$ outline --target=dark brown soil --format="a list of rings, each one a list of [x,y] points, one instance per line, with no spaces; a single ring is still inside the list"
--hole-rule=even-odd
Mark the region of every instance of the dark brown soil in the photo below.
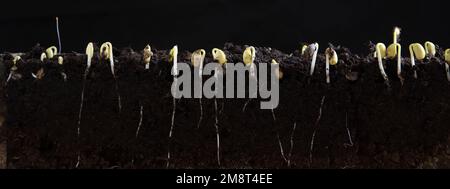
[[[271,48],[257,47],[256,63],[269,62],[274,58],[280,63],[284,76],[280,82],[280,105],[274,110],[275,122],[270,110],[259,110],[259,99],[252,100],[245,111],[241,110],[247,99],[218,99],[221,146],[221,168],[450,168],[449,128],[450,116],[450,85],[446,78],[441,48],[436,57],[417,62],[418,79],[413,78],[409,59],[404,57],[403,74],[405,82],[401,84],[396,74],[396,62],[389,60],[385,63],[390,82],[385,83],[378,69],[377,60],[370,56],[359,56],[342,47],[335,47],[340,60],[337,66],[331,66],[331,85],[325,82],[325,57],[319,54],[314,75],[309,77],[310,60],[302,57],[297,50],[290,55]],[[5,125],[8,131],[2,130],[2,139],[7,140],[7,168],[74,168],[77,162],[78,153],[81,153],[80,168],[166,168],[168,147],[171,151],[170,168],[217,168],[214,99],[203,99],[203,120],[197,129],[200,113],[199,99],[177,99],[174,133],[171,143],[168,138],[171,121],[172,106],[170,65],[167,50],[154,50],[150,70],[145,70],[141,53],[128,48],[115,50],[116,70],[116,80],[112,75],[108,63],[94,56],[91,68],[86,81],[85,98],[80,128],[80,137],[77,139],[77,125],[86,55],[72,53],[64,54],[64,65],[58,65],[56,59],[40,64],[39,57],[44,48],[38,46],[23,56],[18,63],[18,70],[22,77],[18,79],[13,79],[4,87],[7,111]],[[224,49],[229,62],[241,62],[244,46],[225,44]],[[4,68],[1,74],[4,81],[13,63],[11,55],[3,55],[0,63]],[[283,160],[277,138],[277,132],[286,156],[291,152],[291,164]],[[42,79],[32,78],[31,72],[36,73],[42,66],[45,74]],[[143,119],[139,134],[136,139],[141,104],[143,107]],[[180,53],[179,62],[190,61],[190,52]],[[208,51],[205,62],[211,62],[211,55]],[[118,106],[118,93],[121,97],[121,112]],[[61,71],[67,75],[67,81],[62,78]],[[315,135],[312,151],[311,144],[314,131]],[[323,112],[318,120],[320,108]],[[296,128],[292,135],[294,123]],[[293,147],[291,151],[291,135]]]

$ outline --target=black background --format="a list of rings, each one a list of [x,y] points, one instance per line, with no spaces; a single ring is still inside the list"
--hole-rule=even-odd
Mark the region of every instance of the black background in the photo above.
[[[391,0],[330,0],[326,1],[306,0],[295,1],[283,0],[278,1],[250,0],[202,0],[192,1],[170,0],[150,0],[142,1],[134,0],[116,1],[112,0],[44,1],[14,1],[2,2],[0,14],[0,52],[15,52],[28,50],[37,43],[46,46],[57,44],[55,25],[55,17],[59,15],[63,52],[77,51],[81,53],[89,41],[99,42],[110,41],[117,47],[129,46],[141,50],[148,42],[156,49],[167,49],[176,44],[182,49],[192,50],[202,48],[222,47],[225,42],[232,42],[257,46],[270,46],[290,53],[299,47],[301,42],[318,42],[324,46],[329,42],[346,46],[358,53],[367,53],[367,41],[391,43],[392,39],[392,28],[399,25],[402,29],[402,43],[421,42],[430,40],[445,47],[450,47],[449,27],[450,9],[446,1],[428,0],[419,1]]]

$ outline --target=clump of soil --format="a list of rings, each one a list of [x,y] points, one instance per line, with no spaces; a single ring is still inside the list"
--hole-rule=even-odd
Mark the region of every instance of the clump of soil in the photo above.
[[[287,54],[273,48],[257,47],[255,64],[270,63],[273,58],[279,63],[284,76],[280,81],[280,105],[272,111],[259,109],[259,102],[263,99],[218,99],[218,113],[221,155],[221,168],[450,168],[449,134],[450,110],[450,86],[445,74],[442,50],[438,48],[437,55],[417,62],[418,79],[413,78],[413,69],[408,58],[403,58],[403,85],[396,75],[396,61],[385,60],[386,71],[389,77],[389,83],[385,82],[379,71],[376,58],[354,54],[344,47],[336,46],[339,62],[336,66],[331,66],[331,84],[326,84],[324,55],[319,53],[314,76],[309,76],[310,60],[297,51]],[[168,136],[171,122],[172,98],[170,91],[173,77],[170,73],[171,65],[168,61],[168,50],[154,50],[149,71],[145,69],[141,53],[128,48],[114,50],[118,91],[108,62],[95,55],[86,82],[84,106],[79,126],[78,117],[86,59],[85,55],[74,53],[63,54],[64,64],[58,65],[56,58],[40,62],[39,58],[44,48],[36,46],[17,62],[17,70],[7,84],[3,86],[7,110],[2,137],[7,140],[7,168],[74,168],[80,154],[80,168],[166,168],[169,141]],[[216,153],[215,107],[214,99],[202,99],[203,119],[199,126],[200,106],[198,99],[177,99],[174,133],[170,143],[171,156],[170,168],[218,168]],[[226,43],[223,49],[230,63],[242,62],[243,46]],[[13,56],[6,54],[1,57],[3,83],[10,73]],[[179,62],[190,62],[190,52],[184,51],[179,54]],[[36,73],[43,69],[44,77],[34,78],[31,73]],[[207,52],[205,63],[212,62],[211,53]],[[120,94],[122,107],[119,111],[117,94]],[[289,161],[285,161],[280,151],[280,145]],[[80,129],[80,136],[76,137],[78,125]],[[139,122],[141,126],[136,136]],[[243,112],[243,106],[248,104]]]

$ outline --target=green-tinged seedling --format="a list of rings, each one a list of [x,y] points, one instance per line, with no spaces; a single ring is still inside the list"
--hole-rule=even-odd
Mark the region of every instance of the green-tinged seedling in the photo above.
[[[150,65],[151,58],[153,55],[153,51],[152,53],[150,45],[148,45],[144,48],[143,53],[143,60],[145,64],[145,69],[148,70]]]
[[[307,45],[303,45],[301,49],[301,55],[303,56],[308,47]]]
[[[77,142],[81,142],[79,141],[80,133],[80,129],[82,117],[82,113],[84,101],[84,97],[86,82],[88,73],[91,66],[91,62],[94,54],[94,49],[93,44],[91,41],[87,46],[85,51],[86,57],[86,66],[85,71],[83,77],[83,81],[81,95],[80,105],[78,118],[77,125]],[[80,151],[78,151],[77,154],[77,162],[75,166],[77,168],[78,168],[81,162],[81,158]]]
[[[445,67],[447,78],[450,83],[450,49],[446,49],[444,54],[444,58],[446,62]]]
[[[206,53],[207,52],[203,49],[199,49],[195,51],[194,51],[191,56],[191,63],[197,70],[198,68],[198,76],[200,79],[200,83],[202,80],[202,73],[204,60]],[[199,120],[198,121],[197,125],[197,129],[200,128],[201,123],[203,118],[203,111],[202,98],[199,98],[200,112]],[[201,94],[202,91],[200,91]],[[199,89],[201,90],[201,88]]]
[[[426,54],[430,57],[434,57],[436,53],[436,48],[435,44],[429,41],[426,41],[424,45],[425,45],[425,50]]]
[[[409,46],[410,55],[411,63],[411,64],[414,70],[414,78],[418,79],[417,78],[417,72],[415,68],[416,67],[415,60],[415,59],[419,60],[423,60],[426,56],[426,52],[424,48],[421,44],[417,43],[414,43]]]
[[[385,81],[388,82],[389,80],[387,74],[385,72],[383,63],[382,59],[386,57],[386,48],[384,44],[382,43],[378,43],[376,46],[376,50],[380,72]]]
[[[329,74],[330,70],[330,65],[336,65],[338,62],[338,58],[337,54],[335,50],[331,48],[327,48],[325,52],[326,60],[326,82],[329,83],[330,83],[330,78]]]

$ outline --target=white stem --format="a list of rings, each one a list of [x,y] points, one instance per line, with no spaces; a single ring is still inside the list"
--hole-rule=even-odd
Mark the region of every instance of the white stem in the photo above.
[[[399,79],[403,78],[401,76],[402,69],[401,64],[402,63],[401,60],[401,46],[397,44],[397,74],[399,77]]]
[[[450,68],[448,67],[450,67],[448,63],[445,63],[445,65],[446,75],[449,82],[450,82]]]
[[[171,128],[170,126],[168,145],[167,162],[166,167],[169,168],[170,164],[171,153],[170,152],[170,146],[172,138],[173,128],[174,130],[174,125],[176,110],[176,99],[174,95],[173,100],[173,109],[171,119]],[[177,86],[177,79],[174,75],[174,85]]]
[[[316,43],[314,44],[315,48],[315,51],[314,51],[311,63],[311,67],[310,74],[312,76],[314,72],[316,61],[317,55],[319,48],[319,47],[318,43]]]
[[[83,81],[81,95],[80,105],[78,118],[77,125],[77,140],[79,144],[80,131],[82,115],[84,100],[84,96],[85,88],[87,77],[91,64],[91,60],[88,56],[87,61],[87,66],[83,77]],[[78,168],[80,164],[81,160],[81,152],[79,149],[77,157],[77,162],[75,167]]]
[[[149,65],[151,64],[147,63],[145,65],[145,70],[148,70],[149,69]]]
[[[411,63],[414,73],[414,78],[417,79],[418,77],[416,69],[415,59],[414,52],[412,48],[412,47],[409,48],[410,54],[410,59]]]
[[[377,52],[378,56],[377,57],[378,59],[378,63],[381,75],[382,75],[385,81],[388,81],[388,77],[386,73],[385,74],[384,66],[382,60],[382,56],[379,48],[377,48]]]
[[[59,26],[59,20],[57,16],[56,19],[56,28],[58,41],[59,49],[58,54],[61,54],[62,47],[60,35]]]
[[[329,66],[329,55],[330,54],[326,53],[326,81],[328,85],[330,83],[329,70],[330,69]]]

